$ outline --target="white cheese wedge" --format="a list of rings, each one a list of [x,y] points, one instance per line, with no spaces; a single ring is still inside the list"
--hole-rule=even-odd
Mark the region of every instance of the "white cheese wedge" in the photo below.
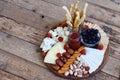
[[[80,58],[82,58],[87,64],[90,68],[90,71],[89,72],[91,73],[95,71],[101,64],[103,60],[105,52],[105,50],[100,50],[91,48],[85,47],[86,51],[86,55],[81,55]]]
[[[55,62],[57,58],[56,54],[58,53],[62,53],[61,54],[65,52],[66,52],[63,47],[64,47],[65,42],[64,44],[64,42],[59,42],[55,44],[48,52],[44,60],[45,63],[55,64],[57,62]]]

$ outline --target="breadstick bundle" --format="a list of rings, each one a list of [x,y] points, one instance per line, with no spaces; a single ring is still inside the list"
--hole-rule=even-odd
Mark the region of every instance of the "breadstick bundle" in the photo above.
[[[85,3],[84,9],[82,10],[81,11],[79,7],[78,9],[78,5],[79,1],[77,0],[75,4],[70,4],[70,7],[68,8],[65,6],[63,6],[63,8],[66,12],[66,16],[65,14],[66,18],[66,22],[71,28],[72,26],[72,30],[78,31],[79,27],[79,25],[81,25],[83,23],[86,16],[86,14],[85,16],[86,12],[88,4],[89,3]]]

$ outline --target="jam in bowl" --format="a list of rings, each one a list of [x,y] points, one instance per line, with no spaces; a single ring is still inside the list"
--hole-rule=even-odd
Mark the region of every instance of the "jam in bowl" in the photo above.
[[[80,33],[75,32],[71,32],[68,39],[68,43],[70,47],[71,48],[75,50],[79,48],[81,43],[80,41],[79,34]]]

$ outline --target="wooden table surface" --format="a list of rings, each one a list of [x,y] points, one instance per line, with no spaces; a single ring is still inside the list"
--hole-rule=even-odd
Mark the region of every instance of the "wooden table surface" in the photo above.
[[[44,64],[40,55],[39,46],[44,36],[50,28],[60,22],[65,20],[65,12],[62,8],[63,4],[67,6],[71,3],[76,1],[74,0],[0,0],[0,80],[67,80],[56,76],[48,70],[48,69]],[[110,39],[110,54],[109,59],[107,63],[101,71],[94,76],[83,80],[120,80],[120,0],[87,0],[89,4],[87,12],[87,17],[86,19],[91,21],[101,26],[102,29],[109,35]],[[80,0],[80,6],[83,6],[85,0]]]

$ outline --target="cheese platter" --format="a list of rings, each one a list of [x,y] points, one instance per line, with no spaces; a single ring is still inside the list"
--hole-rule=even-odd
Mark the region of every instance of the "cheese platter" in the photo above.
[[[96,24],[89,21],[85,20],[86,15],[86,11],[88,4],[89,3],[86,3],[84,9],[82,10],[79,9],[77,5],[78,5],[79,1],[78,0],[75,4],[71,4],[69,9],[65,6],[63,6],[63,8],[66,12],[66,20],[62,22],[56,26],[49,30],[40,46],[40,48],[42,52],[43,61],[50,70],[51,71],[55,74],[61,77],[71,79],[79,79],[86,78],[90,76],[92,76],[101,70],[106,63],[108,59],[109,55],[109,38],[105,32],[101,29],[99,25]]]

